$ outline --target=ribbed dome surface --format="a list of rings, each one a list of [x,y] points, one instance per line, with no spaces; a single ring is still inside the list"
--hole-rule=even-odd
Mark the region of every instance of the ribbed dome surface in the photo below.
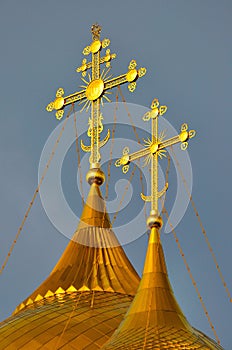
[[[200,349],[204,350],[217,349],[222,349],[220,346],[203,334],[193,328],[186,319],[176,301],[169,281],[162,246],[160,240],[158,228],[152,228],[149,241],[143,274],[137,293],[124,319],[110,340],[105,345],[102,349],[107,350],[157,349],[161,350],[168,349],[195,350]]]
[[[0,324],[0,350],[59,349],[99,349],[109,338],[120,323],[136,292],[139,282],[139,278],[126,256],[112,230],[109,218],[106,212],[105,204],[100,192],[99,186],[93,182],[83,212],[80,223],[77,230],[62,256],[48,278],[23,302],[16,309],[14,315]]]

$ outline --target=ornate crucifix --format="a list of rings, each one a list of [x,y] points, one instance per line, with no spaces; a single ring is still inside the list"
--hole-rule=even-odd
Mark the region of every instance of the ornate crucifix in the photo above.
[[[160,217],[158,207],[158,199],[163,196],[167,190],[168,186],[168,182],[160,192],[158,189],[158,180],[159,176],[158,171],[158,159],[166,156],[165,148],[181,142],[181,149],[186,150],[188,146],[188,139],[189,139],[195,136],[196,132],[193,130],[188,131],[188,126],[186,123],[182,125],[180,134],[164,141],[165,136],[164,133],[158,134],[158,117],[163,115],[167,110],[167,106],[159,106],[159,102],[158,99],[154,99],[151,105],[151,110],[143,116],[143,120],[147,121],[151,120],[152,128],[151,135],[151,139],[145,140],[145,148],[136,152],[129,154],[129,150],[126,146],[123,151],[123,156],[114,163],[117,167],[121,166],[124,173],[128,173],[130,162],[134,161],[142,157],[145,157],[145,166],[151,162],[151,196],[146,196],[141,193],[141,198],[145,201],[151,202],[151,208],[150,215],[147,222],[148,226],[150,227],[155,224],[161,224],[162,220]]]
[[[76,92],[68,96],[64,96],[64,91],[61,87],[57,90],[55,100],[49,103],[46,108],[49,112],[56,110],[56,119],[62,119],[64,112],[64,107],[73,103],[78,102],[83,105],[82,110],[91,108],[91,116],[89,123],[88,135],[91,139],[91,146],[85,146],[81,141],[81,146],[84,151],[91,153],[89,161],[90,161],[90,168],[100,168],[100,149],[108,140],[110,136],[110,130],[102,141],[100,141],[100,134],[103,129],[102,121],[103,117],[100,111],[100,104],[103,104],[103,98],[110,103],[110,99],[106,95],[111,93],[107,90],[109,90],[125,83],[129,83],[128,88],[132,93],[136,87],[136,80],[146,74],[146,68],[135,69],[137,65],[135,60],[131,61],[128,67],[128,71],[124,74],[113,78],[109,75],[110,65],[110,61],[116,57],[116,54],[111,54],[109,49],[107,49],[104,56],[101,56],[101,51],[109,46],[111,40],[107,39],[100,40],[101,27],[97,24],[92,25],[92,43],[88,46],[84,48],[83,53],[85,56],[92,55],[91,61],[87,62],[86,58],[82,60],[82,65],[75,70],[78,72],[82,72],[82,80],[85,85],[82,85],[82,90]],[[101,64],[106,64],[106,69],[101,70]],[[88,70],[91,70],[91,74],[87,74]]]

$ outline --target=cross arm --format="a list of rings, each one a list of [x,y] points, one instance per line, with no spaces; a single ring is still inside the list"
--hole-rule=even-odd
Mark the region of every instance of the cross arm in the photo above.
[[[145,148],[130,154],[125,154],[119,159],[115,162],[115,164],[118,168],[120,166],[124,166],[130,163],[131,162],[136,160],[142,157],[146,156],[151,153],[150,149],[149,148]]]
[[[110,51],[110,49],[108,49],[107,51],[106,49],[106,54],[105,56],[100,58],[99,63],[100,64],[106,64],[106,67],[110,67],[110,61],[116,58],[116,54],[115,53],[111,54]],[[86,76],[86,73],[88,69],[92,68],[92,62],[87,62],[87,60],[85,59],[82,60],[82,65],[77,68],[76,71],[77,72],[82,72],[82,76]]]
[[[129,65],[128,68],[128,72],[117,77],[115,77],[106,81],[105,80],[104,89],[105,90],[111,89],[117,86],[121,85],[125,83],[129,83],[128,87],[129,91],[133,92],[135,90],[136,86],[136,82],[138,79],[146,74],[146,68],[142,67],[137,70],[136,67],[137,64],[135,60],[132,60]]]
[[[188,145],[188,140],[195,136],[196,133],[195,130],[192,130],[188,131],[188,126],[186,123],[181,126],[181,130],[180,134],[171,138],[167,140],[165,140],[158,144],[158,148],[157,151],[164,149],[178,143],[181,143],[181,149],[183,150],[187,149]]]
[[[180,134],[177,135],[169,139],[165,140],[161,142],[157,142],[150,144],[150,146],[130,154],[129,153],[129,149],[126,147],[123,151],[123,156],[115,162],[115,166],[118,167],[122,166],[123,168],[123,172],[125,173],[128,171],[130,162],[134,161],[142,157],[148,156],[149,154],[153,154],[153,155],[157,153],[159,156],[159,152],[164,149],[178,143],[181,143],[181,149],[183,150],[187,149],[188,145],[187,141],[191,138],[195,136],[196,132],[193,130],[188,131],[188,126],[186,123],[182,125]],[[160,155],[161,157],[161,152]]]
[[[67,96],[63,96],[64,94],[64,90],[61,88],[59,88],[56,93],[56,97],[54,101],[50,102],[47,106],[46,109],[48,112],[53,112],[51,111],[56,110],[56,117],[58,120],[61,119],[64,113],[64,112],[63,108],[68,105],[69,105],[78,101],[80,101],[86,98],[86,90],[82,90],[74,93]]]

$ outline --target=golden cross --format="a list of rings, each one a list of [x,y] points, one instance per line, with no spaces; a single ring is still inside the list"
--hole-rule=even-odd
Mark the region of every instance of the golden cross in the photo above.
[[[164,141],[165,135],[163,131],[159,136],[158,131],[158,117],[163,115],[167,110],[167,106],[159,106],[159,102],[158,99],[153,99],[151,106],[151,110],[143,116],[143,120],[147,121],[151,120],[152,127],[151,138],[152,139],[144,140],[145,144],[145,148],[136,152],[129,154],[129,150],[126,146],[123,151],[123,156],[114,163],[117,167],[121,166],[124,173],[128,173],[130,162],[134,161],[142,157],[146,156],[145,161],[145,165],[148,165],[151,161],[151,196],[146,196],[141,193],[141,198],[145,201],[151,201],[151,210],[148,224],[150,225],[154,220],[154,219],[159,217],[158,202],[159,198],[163,196],[167,190],[168,186],[168,183],[166,183],[164,188],[160,191],[158,189],[158,159],[166,156],[166,148],[175,144],[181,143],[181,149],[186,150],[188,146],[188,140],[195,136],[196,132],[193,130],[188,131],[188,126],[186,123],[181,126],[181,130],[180,134]]]
[[[57,90],[55,100],[49,103],[46,108],[49,112],[56,110],[56,117],[58,120],[62,118],[64,113],[64,107],[73,103],[78,102],[83,105],[82,110],[86,109],[87,112],[91,105],[91,118],[89,122],[88,136],[91,137],[91,146],[86,146],[81,142],[82,149],[87,152],[91,152],[90,160],[91,168],[99,168],[100,156],[100,149],[108,140],[110,136],[110,130],[102,141],[100,141],[100,134],[103,129],[102,121],[103,117],[100,111],[100,104],[103,104],[103,98],[110,103],[110,99],[106,96],[112,92],[107,91],[125,83],[129,83],[128,88],[132,93],[136,87],[136,82],[138,79],[146,74],[146,69],[142,68],[136,69],[137,64],[135,60],[131,61],[128,67],[128,71],[124,74],[113,78],[109,75],[110,65],[110,61],[116,57],[116,54],[111,54],[109,49],[107,49],[103,57],[100,56],[101,51],[109,46],[110,40],[106,38],[100,41],[100,37],[101,27],[97,24],[92,25],[92,43],[83,49],[83,55],[88,56],[91,52],[92,56],[91,62],[87,62],[87,59],[83,59],[81,66],[76,69],[77,72],[82,72],[82,80],[85,85],[82,85],[82,90],[76,92],[70,95],[64,96],[64,91],[62,87]],[[105,64],[107,69],[103,69],[101,73],[101,64]],[[89,69],[91,69],[91,75],[88,73],[87,81],[85,78]]]

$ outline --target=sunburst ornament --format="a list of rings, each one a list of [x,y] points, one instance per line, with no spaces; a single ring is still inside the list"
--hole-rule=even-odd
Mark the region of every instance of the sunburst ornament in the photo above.
[[[116,167],[122,166],[123,173],[128,173],[130,162],[134,161],[145,156],[144,166],[150,165],[151,169],[151,195],[147,196],[141,193],[142,200],[151,202],[151,210],[147,223],[149,227],[155,222],[159,222],[159,216],[158,201],[166,192],[168,188],[168,183],[166,183],[163,189],[159,192],[158,185],[158,161],[164,157],[166,157],[166,148],[175,144],[181,143],[181,149],[183,150],[187,149],[189,139],[195,136],[195,131],[193,130],[188,131],[188,126],[186,123],[182,125],[180,134],[169,139],[165,140],[166,135],[164,130],[159,135],[158,130],[158,117],[163,115],[167,110],[167,106],[159,106],[159,102],[157,98],[152,101],[151,110],[144,114],[143,119],[145,121],[151,120],[152,129],[150,138],[144,140],[144,148],[136,152],[129,154],[129,148],[124,148],[122,157],[115,162]]]
[[[99,100],[102,106],[104,106],[104,98],[107,102],[111,102],[111,101],[107,95],[111,95],[113,93],[110,91],[104,91],[104,83],[105,79],[109,79],[113,76],[109,74],[110,68],[106,69],[108,70],[103,69],[103,70],[99,78],[100,79],[92,79],[89,73],[88,74],[88,80],[87,80],[83,77],[80,79],[86,84],[84,85],[79,86],[84,89],[86,97],[79,102],[79,105],[83,105],[81,112],[85,109],[87,111],[88,111],[93,101],[100,99]]]
[[[162,131],[159,135],[157,139],[155,139],[155,142],[149,138],[147,139],[143,139],[145,148],[149,150],[150,151],[148,155],[145,157],[144,162],[144,167],[148,165],[151,161],[154,154],[158,154],[157,155],[161,160],[163,157],[167,157],[167,150],[163,149],[159,149],[159,144],[161,144],[163,140],[164,140],[166,136],[165,131]]]
[[[63,116],[65,106],[78,102],[82,106],[81,111],[85,110],[87,111],[91,108],[91,117],[92,121],[89,130],[89,134],[91,138],[91,145],[87,146],[83,145],[83,149],[91,153],[89,160],[90,160],[90,168],[100,168],[100,149],[108,140],[109,136],[109,129],[106,137],[101,142],[100,138],[100,134],[103,128],[100,115],[100,106],[104,105],[104,101],[111,102],[109,96],[112,88],[128,83],[128,87],[129,91],[133,92],[137,85],[137,80],[146,74],[146,68],[141,68],[137,69],[137,64],[135,60],[130,61],[127,72],[117,77],[113,77],[109,74],[111,67],[111,61],[116,58],[116,54],[111,52],[108,47],[111,41],[107,38],[100,40],[101,27],[97,24],[92,25],[92,42],[81,51],[85,57],[83,58],[82,63],[76,70],[77,72],[82,74],[82,83],[81,90],[67,96],[64,96],[64,90],[60,88],[57,91],[55,100],[49,103],[46,108],[49,112],[56,110],[56,118],[60,120]],[[101,64],[105,65],[105,68],[101,71]],[[88,62],[87,56],[91,54],[91,58]],[[102,53],[105,49],[105,52],[102,56]]]

